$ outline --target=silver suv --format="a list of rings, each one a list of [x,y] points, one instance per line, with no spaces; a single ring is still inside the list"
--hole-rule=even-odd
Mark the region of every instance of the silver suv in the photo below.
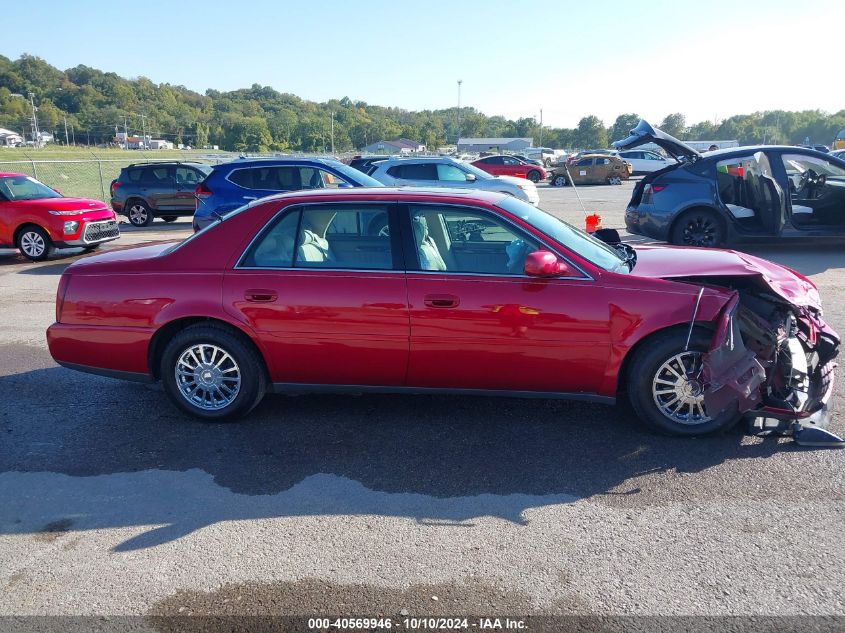
[[[389,186],[412,185],[417,186],[478,189],[505,193],[535,205],[539,204],[539,197],[536,186],[527,179],[504,176],[495,177],[470,164],[447,157],[421,157],[419,158],[394,158],[378,162],[370,173],[371,177]]]

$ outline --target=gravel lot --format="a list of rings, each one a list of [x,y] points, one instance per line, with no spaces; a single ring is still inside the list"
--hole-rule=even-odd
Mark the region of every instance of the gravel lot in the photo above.
[[[323,613],[373,615],[407,609],[413,614],[704,614],[845,615],[845,502],[845,451],[800,449],[787,440],[748,438],[737,432],[696,441],[661,438],[642,432],[625,409],[563,402],[459,397],[341,396],[268,397],[247,421],[233,425],[205,425],[185,417],[169,404],[159,387],[117,382],[56,367],[47,351],[43,333],[54,318],[54,295],[59,275],[73,256],[32,265],[10,251],[0,253],[0,615],[55,614]],[[845,332],[845,254],[841,247],[762,247],[752,251],[801,271],[819,284],[833,328]],[[633,184],[580,188],[587,209],[601,213],[605,226],[618,227]],[[583,227],[583,215],[572,190],[540,186],[541,207]],[[126,229],[120,244],[184,237],[191,230],[187,221],[166,226],[158,222],[149,230]],[[841,415],[832,430],[845,433]]]

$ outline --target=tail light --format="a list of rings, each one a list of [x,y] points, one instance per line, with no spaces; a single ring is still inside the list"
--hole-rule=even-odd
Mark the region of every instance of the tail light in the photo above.
[[[120,182],[116,180],[111,183],[111,185],[110,190],[113,195],[115,191],[120,186]]]
[[[60,322],[65,298],[70,281],[71,275],[67,273],[62,274],[58,287],[56,299],[56,322]]]
[[[644,186],[642,196],[642,203],[647,204],[653,204],[653,194],[661,191],[666,189],[667,185],[653,185],[649,183]]]
[[[195,187],[196,209],[199,210],[201,201],[211,196],[213,192],[204,182],[201,182]]]

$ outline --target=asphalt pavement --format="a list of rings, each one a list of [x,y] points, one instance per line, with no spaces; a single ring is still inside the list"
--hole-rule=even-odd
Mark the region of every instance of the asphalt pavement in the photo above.
[[[417,396],[269,396],[245,422],[207,425],[184,416],[169,403],[160,387],[120,382],[58,368],[47,352],[43,331],[54,320],[54,297],[60,273],[77,255],[67,253],[40,264],[29,263],[10,250],[0,253],[0,615],[177,615],[225,613],[442,614],[845,615],[845,474],[845,451],[801,449],[786,439],[746,437],[739,430],[703,439],[668,439],[643,432],[626,408],[557,401]],[[785,247],[766,245],[749,250],[805,273],[819,285],[829,323],[845,332],[845,251],[840,247]],[[620,228],[633,183],[578,189],[588,211],[601,214],[604,226]],[[581,227],[584,214],[572,189],[540,186],[541,207]],[[119,244],[182,238],[190,233],[189,222],[157,223],[145,230],[126,227]],[[845,432],[841,414],[835,414],[833,431]]]

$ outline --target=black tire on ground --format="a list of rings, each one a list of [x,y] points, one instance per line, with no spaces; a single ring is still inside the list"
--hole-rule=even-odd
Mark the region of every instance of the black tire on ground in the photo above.
[[[627,387],[629,400],[640,421],[651,430],[662,434],[678,436],[693,436],[709,434],[731,428],[742,416],[735,410],[722,411],[714,417],[707,420],[705,411],[701,408],[701,421],[696,422],[692,404],[682,404],[676,409],[677,418],[673,418],[663,412],[656,401],[660,400],[665,406],[672,404],[675,395],[668,381],[674,379],[673,370],[681,374],[679,362],[683,361],[687,376],[693,378],[689,381],[691,393],[696,394],[701,385],[696,379],[702,356],[709,347],[711,335],[708,331],[697,329],[693,332],[688,352],[684,353],[687,331],[682,327],[653,335],[637,350],[627,372]],[[671,363],[672,370],[663,369],[665,364],[677,355],[683,355],[680,360]],[[682,392],[686,381],[681,380],[678,384]],[[688,421],[682,421],[685,415]]]
[[[171,223],[177,220],[179,216],[162,216],[162,220],[167,223]]]
[[[721,246],[725,240],[725,230],[723,221],[714,211],[704,208],[699,209],[693,209],[682,214],[676,221],[673,226],[670,237],[671,243],[684,246],[717,247]]]
[[[231,421],[248,414],[261,400],[266,393],[268,383],[263,360],[257,350],[240,336],[224,326],[199,324],[179,331],[167,344],[161,357],[160,374],[165,391],[176,406],[188,414],[206,421],[214,422]],[[228,354],[234,364],[225,361],[220,367],[220,375],[228,377],[239,375],[240,381],[239,389],[228,389],[236,394],[230,401],[215,409],[204,408],[183,394],[183,390],[190,391],[191,384],[199,385],[206,370],[210,370],[222,356],[211,357],[210,345]],[[205,345],[204,359],[212,359],[201,366],[193,376],[180,379],[181,383],[177,384],[176,370],[179,360],[187,351]],[[193,395],[197,396],[202,391],[202,402],[206,400],[206,392],[200,389],[194,389]],[[195,354],[194,359],[199,360],[199,356]],[[234,365],[237,371],[230,371]]]
[[[541,173],[537,170],[530,170],[527,175],[527,179],[535,184],[541,180]]]
[[[24,257],[32,261],[44,261],[54,252],[55,247],[47,232],[35,225],[27,225],[18,232],[16,239],[16,246]]]
[[[153,221],[154,217],[149,207],[144,201],[137,199],[132,199],[126,202],[126,215],[132,225],[138,227],[145,227],[150,225]]]
[[[567,186],[569,180],[565,176],[561,174],[556,174],[552,179],[551,184],[556,187],[560,187]]]

